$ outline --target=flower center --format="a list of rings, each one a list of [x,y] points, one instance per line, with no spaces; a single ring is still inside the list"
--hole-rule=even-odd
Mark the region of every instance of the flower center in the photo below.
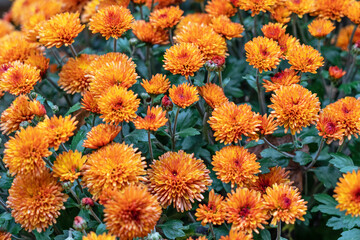
[[[325,129],[326,133],[331,134],[335,133],[336,125],[332,122],[328,122],[325,127]]]
[[[282,204],[283,208],[288,209],[290,207],[291,203],[291,199],[290,199],[285,195],[283,195],[282,198]]]
[[[360,188],[358,188],[354,193],[354,201],[356,202],[360,202]]]
[[[241,207],[239,214],[241,217],[245,217],[249,215],[250,213],[250,207],[246,206],[242,208]]]

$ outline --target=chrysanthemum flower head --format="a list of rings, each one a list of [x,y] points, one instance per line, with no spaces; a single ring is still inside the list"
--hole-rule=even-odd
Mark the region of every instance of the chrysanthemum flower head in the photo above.
[[[39,42],[49,48],[56,46],[58,48],[63,45],[67,46],[72,44],[79,33],[83,30],[85,26],[80,24],[79,13],[74,13],[64,12],[66,13],[61,13],[54,16],[45,22],[41,27],[39,31],[39,35],[40,37]]]
[[[269,71],[276,68],[280,63],[281,51],[280,46],[274,40],[264,37],[258,37],[253,39],[245,44],[246,57],[246,61],[255,68],[258,69],[260,73],[263,71]]]
[[[263,197],[265,201],[266,208],[272,216],[271,224],[276,225],[280,222],[284,222],[287,224],[294,224],[295,220],[298,219],[304,222],[304,215],[306,214],[307,206],[306,207],[307,202],[302,199],[300,193],[297,188],[294,187],[287,184],[279,184],[275,183],[270,187],[266,189],[266,193]]]
[[[205,6],[205,10],[210,16],[217,17],[224,15],[224,16],[231,17],[235,15],[237,11],[237,9],[231,4],[230,0],[212,0],[206,3],[208,4]]]
[[[98,106],[101,114],[100,118],[103,118],[106,123],[112,123],[117,124],[124,121],[128,122],[135,118],[136,118],[136,112],[138,108],[140,103],[140,99],[138,99],[136,94],[132,91],[119,86],[113,86],[98,99]]]
[[[81,15],[81,22],[84,23],[88,23],[91,17],[96,13],[99,8],[100,0],[89,0],[86,4],[83,9],[83,11]]]
[[[183,12],[178,6],[172,6],[168,7],[156,10],[151,13],[149,19],[150,23],[156,28],[164,29],[168,29],[174,27],[180,20],[182,18]]]
[[[0,239],[3,240],[11,240],[11,234],[7,232],[0,230]]]
[[[315,10],[315,1],[311,0],[287,0],[286,3],[287,8],[292,12],[298,15],[300,19],[302,16],[306,14],[311,13]]]
[[[0,38],[6,35],[15,30],[14,26],[9,22],[2,19],[0,19]]]
[[[162,210],[155,196],[151,195],[148,191],[146,187],[140,186],[128,186],[121,192],[115,192],[110,200],[106,202],[104,211],[106,228],[109,230],[109,233],[113,234],[122,239],[129,240],[136,238],[142,238],[148,235],[154,228],[161,215]]]
[[[98,6],[99,9],[105,8],[109,6],[115,5],[120,6],[127,8],[130,2],[130,0],[100,0],[100,4]]]
[[[347,51],[351,36],[354,29],[354,25],[352,24],[341,28],[339,32],[339,35],[336,43],[335,43],[338,48],[339,46],[342,50]],[[355,34],[353,38],[352,44],[356,43],[356,41],[360,40],[360,28],[357,28],[355,32]]]
[[[290,184],[292,183],[289,178],[289,172],[287,171],[283,168],[279,166],[278,166],[270,168],[270,173],[260,174],[259,173],[257,180],[249,185],[249,188],[260,192],[264,195],[266,193],[266,189],[273,186],[275,184],[279,184],[277,185],[284,184]]]
[[[201,87],[198,87],[198,91],[199,93],[204,99],[209,106],[213,108],[213,109],[222,105],[223,103],[228,102],[228,98],[226,97],[222,88],[217,85],[213,83],[208,83]]]
[[[85,186],[88,187],[90,193],[96,198],[98,198],[104,190],[121,190],[128,185],[134,183],[144,180],[143,175],[145,175],[145,169],[146,163],[144,162],[140,152],[139,152],[131,146],[121,143],[112,143],[114,144],[107,145],[88,155],[88,159],[83,169],[83,181]]]
[[[347,72],[342,69],[336,66],[330,66],[329,69],[329,74],[330,78],[335,79],[333,80],[337,80],[344,76],[346,73]]]
[[[355,24],[358,25],[360,25],[360,3],[357,1],[349,1],[348,5],[344,8],[346,16]]]
[[[95,98],[94,94],[89,91],[86,91],[83,95],[81,105],[82,103],[82,108],[88,111],[98,114],[100,114],[100,110],[98,106],[97,101]]]
[[[265,25],[261,29],[265,37],[272,39],[276,41],[282,36],[285,34],[286,30],[286,26],[280,23],[269,23]]]
[[[226,236],[222,236],[221,235],[220,240],[251,240],[253,239],[251,234],[246,234],[245,232],[241,231],[237,231],[233,229],[231,229],[229,233],[230,234]]]
[[[100,9],[91,17],[89,25],[89,29],[94,33],[99,33],[108,40],[111,37],[117,39],[122,36],[125,32],[131,28],[131,24],[134,19],[131,14],[130,10],[121,6],[113,5],[108,7]]]
[[[335,28],[334,24],[329,20],[321,18],[318,18],[314,20],[308,25],[308,29],[311,35],[315,37],[320,38],[324,37],[334,30]]]
[[[258,118],[258,114],[256,114],[252,111],[250,106],[246,104],[238,105],[232,102],[227,102],[216,108],[213,112],[208,122],[215,133],[213,134],[217,141],[223,142],[226,144],[235,142],[236,143],[242,139],[242,135],[249,136],[255,134],[259,129],[261,122]]]
[[[199,24],[209,25],[211,21],[212,17],[208,14],[204,13],[192,13],[188,14],[181,19],[177,25],[175,31],[176,36],[178,32],[180,32],[183,27],[188,25],[189,23],[194,24],[194,23]]]
[[[265,115],[258,115],[258,119],[262,122],[261,123],[258,130],[255,135],[251,135],[249,136],[251,140],[253,140],[257,141],[262,137],[267,135],[271,135],[277,128],[278,125],[275,120],[273,116],[271,115],[263,114]]]
[[[29,126],[25,129],[22,128],[20,131],[16,133],[14,137],[10,137],[10,139],[5,145],[4,156],[3,160],[6,165],[9,169],[10,174],[13,175],[17,174],[20,175],[37,175],[41,172],[43,172],[45,167],[45,163],[42,157],[49,157],[52,153],[48,150],[49,142],[47,136],[41,129]]]
[[[269,92],[274,91],[281,88],[283,86],[289,86],[300,82],[300,76],[298,76],[296,71],[292,69],[286,69],[282,71],[277,73],[272,77],[271,76],[271,81],[267,80],[264,79],[263,87],[264,87],[266,92]]]
[[[181,150],[177,152],[168,152],[159,157],[159,160],[154,160],[148,171],[148,184],[150,192],[156,196],[161,205],[165,208],[173,203],[173,205],[177,210],[182,212],[190,210],[192,208],[192,204],[195,200],[200,201],[203,199],[202,193],[211,185],[212,181],[209,175],[210,171],[206,167],[202,160],[194,158],[193,154],[187,154]]]
[[[284,58],[287,56],[288,50],[298,46],[300,45],[300,43],[298,39],[288,34],[283,34],[285,35],[281,35],[277,41],[279,45]]]
[[[345,126],[342,122],[338,120],[337,112],[332,111],[330,110],[329,112],[329,108],[325,108],[320,114],[319,116],[319,120],[317,123],[316,128],[317,128],[319,132],[319,136],[321,136],[325,139],[326,139],[327,144],[329,144],[333,141],[339,140],[342,142],[345,130]]]
[[[243,231],[251,234],[253,231],[258,232],[257,228],[264,229],[263,224],[266,224],[267,214],[264,208],[264,204],[260,193],[253,190],[249,190],[248,188],[237,188],[236,191],[232,191],[232,194],[228,193],[227,199],[224,206],[226,213],[226,220],[228,223],[232,223],[232,229],[236,231]]]
[[[282,3],[275,5],[276,6],[271,9],[271,17],[277,21],[278,23],[287,24],[291,19],[290,17],[292,12],[287,8],[286,4],[280,4]]]
[[[294,85],[281,87],[280,89],[276,90],[271,99],[272,105],[268,106],[273,109],[271,114],[275,117],[278,124],[284,126],[286,133],[289,128],[293,136],[296,132],[300,132],[301,129],[317,122],[318,118],[318,114],[320,110],[320,103],[318,97],[307,89],[298,84],[292,84]]]
[[[110,234],[106,233],[104,233],[100,235],[98,235],[94,232],[91,232],[85,236],[83,236],[82,240],[116,240],[116,237]]]
[[[169,37],[168,30],[155,28],[150,22],[146,22],[143,20],[136,20],[132,25],[132,31],[135,36],[141,41],[152,45],[157,44],[167,44],[169,39]]]
[[[86,138],[83,143],[83,146],[86,148],[97,149],[108,144],[114,140],[121,130],[121,127],[116,125],[104,124],[99,124],[91,129],[87,134]]]
[[[17,223],[21,224],[22,228],[30,232],[33,230],[37,230],[39,232],[44,231],[51,225],[56,224],[56,219],[60,214],[60,210],[65,209],[64,204],[69,196],[62,193],[63,190],[59,182],[51,174],[48,170],[44,170],[41,174],[37,175],[28,174],[24,175],[20,175],[15,178],[9,191],[9,195],[7,205],[12,209],[11,213]]]
[[[158,72],[158,74],[151,76],[153,77],[149,80],[143,79],[141,85],[146,91],[149,94],[157,95],[165,93],[169,89],[170,85],[170,82],[166,75],[160,74]]]
[[[316,0],[318,1],[314,1],[315,5],[315,14],[322,18],[330,18],[331,20],[335,20],[340,21],[341,19],[344,15],[348,6],[348,4],[352,1],[348,0]],[[353,6],[352,4],[351,7]]]
[[[154,107],[150,108],[150,106],[148,106],[147,113],[145,117],[143,118],[139,116],[133,121],[136,128],[137,129],[144,129],[150,131],[157,131],[158,129],[166,124],[168,120],[165,116],[166,112],[162,110],[163,109],[159,106]]]
[[[223,200],[224,198],[220,195],[215,193],[213,188],[209,194],[208,204],[199,204],[199,206],[196,210],[195,216],[197,217],[197,221],[201,221],[201,223],[204,227],[207,223],[211,223],[214,225],[221,225],[225,220],[225,212],[223,206]]]
[[[24,61],[24,64],[28,64],[35,67],[39,70],[40,70],[40,75],[41,77],[45,75],[47,70],[49,67],[49,65],[50,59],[46,58],[43,53],[42,51],[35,51],[31,53],[30,54]]]
[[[242,37],[241,33],[245,30],[244,29],[242,25],[238,23],[233,22],[227,17],[223,15],[220,15],[220,16],[213,18],[210,25],[214,30],[217,33],[221,35],[227,39],[230,40],[233,38],[238,38]]]
[[[61,181],[65,182],[66,181],[74,182],[80,175],[80,171],[83,165],[84,165],[86,161],[86,157],[82,156],[81,152],[69,150],[69,152],[64,152],[56,157],[56,159],[53,166],[53,172],[55,177],[59,177]]]
[[[277,0],[241,0],[235,1],[237,0],[233,1],[232,1],[234,5],[239,7],[241,9],[247,11],[251,10],[251,15],[252,17],[259,14],[261,12],[271,11],[272,7],[277,3]]]
[[[189,76],[194,76],[194,73],[198,71],[202,67],[204,63],[204,56],[196,45],[191,43],[180,43],[173,46],[166,50],[164,57],[164,68],[174,74],[179,74],[185,76],[187,80]]]
[[[199,100],[199,98],[196,87],[192,86],[188,83],[184,83],[182,84],[177,86],[173,85],[169,90],[169,95],[173,102],[173,103],[179,107],[184,108],[188,107]]]
[[[308,45],[296,45],[292,48],[288,49],[287,55],[286,55],[290,65],[291,65],[291,69],[297,70],[302,72],[306,72],[315,73],[318,68],[324,65],[324,59],[318,51],[312,47]]]

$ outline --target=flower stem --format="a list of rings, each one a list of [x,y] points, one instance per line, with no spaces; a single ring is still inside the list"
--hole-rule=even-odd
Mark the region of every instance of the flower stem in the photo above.
[[[69,190],[71,194],[75,199],[78,204],[81,204],[81,202],[79,198],[74,191],[70,188]]]
[[[266,109],[264,93],[261,88],[259,79],[260,77],[259,71],[257,68],[256,75],[256,81],[258,93],[258,100],[261,114],[265,114],[266,113]]]
[[[173,30],[171,27],[169,30],[169,36],[170,44],[173,45],[174,45],[173,36]]]
[[[144,19],[143,12],[141,4],[139,7],[140,11],[141,20],[143,20]]]
[[[293,34],[295,38],[298,38],[297,34],[296,23],[296,18],[297,18],[296,14],[293,13],[291,21],[292,22]]]
[[[148,76],[150,80],[152,74],[151,73],[151,48],[149,44],[147,44],[146,49],[146,64],[148,71]]]
[[[78,54],[77,53],[74,47],[72,46],[74,45],[69,45],[71,51],[74,58],[76,58]]]
[[[305,166],[305,171],[306,171],[312,167],[313,167],[317,160],[320,155],[320,153],[323,148],[325,140],[323,137],[320,142],[319,147],[315,156],[310,164],[306,167]]]
[[[277,227],[277,235],[276,240],[280,240],[281,236],[281,223],[279,220]]]
[[[155,159],[153,157],[153,153],[151,141],[151,134],[149,129],[148,133],[148,137],[149,151],[151,160]]]
[[[101,220],[96,214],[90,206],[89,211],[90,213],[99,224],[102,224],[102,221]]]
[[[53,48],[50,48],[51,51],[55,58],[55,59],[60,66],[62,66],[62,64],[61,60],[57,54],[54,50]]]
[[[193,223],[196,223],[196,221],[192,215],[190,211],[187,212],[187,213],[190,219]]]
[[[214,239],[215,240],[216,240],[216,237],[214,232],[213,225],[212,223],[209,223],[209,227],[212,235]]]
[[[287,157],[294,158],[295,156],[291,154],[281,151],[274,145],[269,142],[264,136],[263,139],[268,146],[269,146],[283,155]]]
[[[256,29],[257,27],[257,15],[254,16],[253,29],[253,37],[254,39],[257,35]]]
[[[176,142],[175,134],[176,136],[176,131],[177,121],[180,109],[180,107],[178,107],[177,110],[175,117],[173,129],[172,134],[172,152],[175,148]]]
[[[220,71],[218,71],[219,80],[219,84],[222,89],[223,89],[222,78],[222,72]]]
[[[68,150],[64,144],[65,143],[61,143],[61,145],[64,151],[68,152]]]
[[[116,52],[117,43],[117,39],[115,38],[114,37],[113,46],[113,51]]]
[[[0,204],[6,212],[10,213],[11,212],[9,208],[8,209],[5,203],[1,197],[0,199]]]
[[[355,35],[356,31],[358,27],[359,26],[355,24],[354,28],[351,35],[348,45],[348,49],[349,53],[349,55],[352,47],[352,45],[353,39]]]
[[[76,181],[80,189],[81,193],[85,193],[84,192],[81,186],[79,179],[76,179]]]

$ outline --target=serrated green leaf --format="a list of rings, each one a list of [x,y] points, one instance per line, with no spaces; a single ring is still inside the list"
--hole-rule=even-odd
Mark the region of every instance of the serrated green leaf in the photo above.
[[[81,152],[85,149],[84,148],[83,145],[82,147],[83,141],[86,137],[86,132],[83,130],[79,130],[75,136],[73,138],[70,147],[70,149],[74,151],[77,150]]]
[[[193,128],[186,128],[188,129],[184,129],[176,133],[177,136],[182,137],[195,136],[200,134],[201,133],[197,130]]]
[[[98,225],[96,229],[96,234],[99,235],[105,232],[106,232],[106,225],[103,223],[102,223]]]
[[[326,205],[333,206],[335,207],[337,204],[336,200],[332,197],[327,194],[315,194],[314,197],[316,201],[317,199],[317,201]]]
[[[295,158],[294,156],[293,160],[301,165],[305,165],[309,163],[313,160],[310,154],[300,151],[296,151],[295,154]]]
[[[336,186],[337,180],[341,175],[339,170],[336,168],[332,166],[323,166],[312,169],[308,170],[314,172],[319,181],[323,183],[326,188],[332,188]]]
[[[341,237],[337,240],[358,240],[360,235],[360,229],[352,229],[341,233]]]
[[[260,234],[262,240],[271,240],[271,236],[270,232],[266,229],[265,229],[261,231]]]
[[[76,111],[82,108],[80,107],[82,106],[81,103],[77,102],[79,103],[77,103],[71,107],[70,108],[66,113],[65,116],[67,116]]]
[[[339,168],[341,172],[343,172],[352,171],[354,168],[354,163],[352,159],[348,156],[342,153],[330,153],[330,154],[332,158],[329,162],[335,166],[335,167]]]
[[[4,213],[0,214],[0,221],[7,221],[12,219],[11,213],[6,212],[2,212]]]
[[[12,177],[8,177],[7,173],[3,172],[1,173],[0,174],[1,178],[0,179],[0,188],[3,189],[10,189],[10,188],[12,184],[13,179]]]
[[[170,239],[174,239],[180,237],[184,237],[185,235],[184,231],[182,230],[184,229],[183,222],[180,220],[171,220],[164,223],[165,224],[158,225],[163,231],[164,235],[168,238]]]
[[[51,235],[53,231],[52,227],[50,227],[46,229],[47,230],[40,233],[35,230],[34,229],[33,233],[35,236],[37,240],[51,240],[50,235]]]

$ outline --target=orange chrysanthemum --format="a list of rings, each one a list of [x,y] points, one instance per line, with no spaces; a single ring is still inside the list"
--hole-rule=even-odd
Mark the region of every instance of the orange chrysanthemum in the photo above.
[[[300,43],[298,39],[288,34],[284,34],[286,35],[281,35],[279,39],[278,38],[278,43],[280,47],[281,51],[283,55],[283,57],[287,55],[288,51],[288,50],[300,45]]]
[[[257,228],[265,228],[261,225],[266,223],[267,216],[263,201],[259,192],[245,188],[237,188],[236,192],[228,193],[228,197],[226,202],[224,206],[226,213],[226,220],[228,223],[232,223],[232,229],[236,231],[243,231],[251,234],[252,231],[258,232]]]
[[[100,0],[100,3],[98,7],[99,9],[104,8],[105,8],[112,5],[116,5],[120,6],[125,7],[127,8],[130,2],[130,0]]]
[[[198,91],[199,93],[204,99],[209,106],[214,109],[215,108],[221,106],[223,103],[228,102],[228,98],[226,97],[222,88],[217,85],[213,83],[208,83],[201,87],[198,87]]]
[[[44,76],[49,66],[50,59],[46,58],[41,51],[35,51],[37,52],[32,52],[24,62],[26,64],[28,64],[35,67],[39,70],[40,70],[40,75],[43,76]]]
[[[174,27],[180,20],[182,18],[183,12],[178,6],[171,6],[169,7],[168,7],[156,10],[151,13],[149,19],[150,22],[155,28],[166,29]]]
[[[329,74],[330,78],[332,78],[336,80],[341,78],[342,77],[346,74],[346,73],[347,72],[342,69],[336,66],[330,66],[329,69]]]
[[[261,12],[271,11],[272,7],[277,3],[277,0],[247,0],[249,1],[243,0],[232,0],[233,4],[243,10],[248,11],[250,10],[251,11],[251,15],[252,17],[259,14]]]
[[[306,204],[308,203],[301,198],[300,193],[297,188],[294,187],[287,184],[280,184],[280,186],[276,183],[266,189],[266,193],[263,197],[265,201],[266,208],[272,216],[271,224],[276,225],[280,222],[284,222],[287,224],[294,224],[295,220],[298,219],[304,221],[303,217],[306,213],[307,208]]]
[[[98,198],[104,190],[121,190],[128,185],[134,183],[144,180],[143,175],[145,175],[145,168],[146,164],[141,156],[141,153],[132,147],[123,143],[114,143],[103,147],[89,155],[86,164],[84,165],[83,178],[84,185],[88,188],[90,193],[96,198]]]
[[[287,56],[288,61],[289,59],[289,64],[291,65],[291,69],[297,70],[302,72],[306,72],[315,73],[318,68],[324,65],[324,59],[321,55],[317,50],[310,46],[306,45],[302,44],[304,45],[296,45],[292,48],[288,49]]]
[[[270,135],[276,130],[278,125],[277,124],[272,115],[267,116],[267,114],[262,115],[258,115],[258,118],[261,122],[259,129],[256,133],[255,135],[251,135],[250,138],[252,140],[258,141],[261,137],[268,135]]]
[[[238,231],[231,229],[228,236],[222,236],[221,235],[220,240],[251,240],[253,239],[251,234],[247,234],[242,231]]]
[[[214,166],[213,170],[216,174],[218,179],[219,179],[223,182],[227,183],[231,182],[232,189],[236,185],[240,187],[251,182],[255,182],[257,178],[256,174],[260,173],[260,165],[257,161],[257,158],[255,154],[251,153],[246,149],[235,145],[226,146],[216,153],[213,157],[212,165]]]
[[[20,131],[16,133],[14,137],[10,137],[10,139],[5,145],[4,156],[3,160],[9,170],[10,174],[13,175],[17,174],[22,175],[29,175],[33,176],[38,174],[45,169],[45,162],[43,161],[43,157],[49,157],[52,153],[48,150],[49,144],[46,134],[40,129],[29,126],[25,129],[22,128]]]
[[[346,211],[345,214],[350,215],[357,218],[360,214],[360,172],[354,170],[353,172],[349,172],[345,174],[340,178],[334,191],[335,194],[334,197],[338,204],[336,207],[342,211]]]
[[[301,18],[302,18],[302,16],[306,14],[311,13],[315,10],[315,1],[311,0],[287,0],[286,3],[287,8],[292,12],[296,14]]]
[[[199,100],[199,98],[196,87],[192,86],[188,83],[184,83],[182,84],[177,86],[173,85],[169,90],[169,95],[173,103],[179,107],[184,108],[188,107]]]
[[[194,73],[198,71],[202,67],[204,63],[203,55],[199,49],[195,44],[187,43],[182,43],[174,45],[168,49],[166,51],[164,55],[164,68],[174,74],[179,74],[183,75],[187,80],[189,76],[194,76]]]
[[[98,114],[100,114],[100,110],[98,106],[97,101],[95,98],[94,94],[88,91],[86,92],[85,92],[82,98],[82,103],[81,101],[82,107],[82,108],[88,111]]]
[[[250,106],[246,104],[238,105],[232,102],[228,102],[218,107],[213,111],[211,116],[208,122],[215,133],[216,141],[224,142],[226,144],[237,142],[242,139],[242,135],[249,136],[255,134],[259,129],[261,122],[258,118],[258,114],[256,114],[252,111]]]
[[[131,14],[130,10],[121,6],[113,5],[99,10],[91,17],[89,25],[89,29],[94,33],[99,33],[108,40],[111,37],[117,39],[122,36],[125,32],[131,28],[131,25],[134,19]]]
[[[83,30],[85,26],[80,24],[79,13],[74,13],[64,12],[66,13],[61,13],[54,16],[45,22],[41,27],[39,31],[39,35],[40,37],[39,42],[49,48],[56,46],[58,48],[63,45],[67,46],[72,44],[79,33]]]
[[[52,225],[56,223],[56,219],[60,214],[60,210],[65,209],[64,204],[69,196],[62,193],[63,189],[57,179],[53,177],[49,171],[45,170],[41,174],[37,175],[28,174],[17,176],[14,180],[10,189],[7,204],[12,210],[11,214],[14,218],[16,223],[20,223],[24,229],[30,232],[35,229],[40,232]]]
[[[349,1],[349,2],[346,8],[344,9],[345,11],[346,16],[355,24],[358,25],[360,25],[360,2],[356,1]]]
[[[157,95],[165,93],[169,89],[170,85],[170,82],[166,75],[160,74],[156,74],[155,76],[154,74],[150,80],[143,79],[141,85],[146,91],[149,94]]]
[[[210,171],[206,167],[202,160],[194,158],[193,154],[187,154],[181,150],[177,152],[168,152],[159,157],[159,160],[154,160],[148,171],[148,184],[150,192],[156,196],[161,205],[165,208],[173,203],[173,206],[180,212],[191,210],[194,200],[201,201],[203,197],[202,193],[211,185],[212,181],[209,175]]]
[[[278,23],[287,24],[291,19],[290,17],[292,12],[287,8],[286,4],[279,4],[274,6],[271,10],[271,17],[277,21]]]
[[[209,199],[207,204],[199,204],[199,206],[196,210],[195,216],[197,217],[197,221],[201,221],[201,223],[204,227],[207,223],[211,223],[215,225],[221,225],[225,220],[225,212],[223,206],[223,198],[221,195],[215,194],[214,189],[212,189],[209,194]]]
[[[59,74],[59,79],[58,83],[61,88],[68,93],[73,94],[77,92],[83,92],[88,90],[90,82],[89,76],[86,75],[86,71],[89,67],[90,63],[97,58],[97,55],[82,54],[79,58],[70,58],[66,64],[62,68]]]
[[[342,50],[347,51],[351,36],[355,26],[352,24],[341,28],[339,32],[339,35],[336,43],[335,43],[338,48],[339,46]],[[353,44],[360,40],[360,28],[357,28],[354,35],[352,43]]]
[[[94,232],[91,232],[85,236],[83,236],[82,240],[116,240],[116,237],[110,234],[106,233],[104,233],[100,235],[98,235]]]
[[[150,106],[148,106],[146,117],[142,118],[139,116],[133,121],[136,128],[137,129],[144,129],[150,131],[157,131],[158,129],[166,124],[168,120],[165,116],[166,112],[162,110],[162,107],[158,106],[150,108]]]
[[[114,140],[121,130],[120,126],[105,124],[99,124],[91,129],[87,134],[86,138],[83,143],[84,148],[97,149],[108,144]]]
[[[335,20],[340,21],[341,19],[344,15],[346,10],[345,10],[350,2],[350,0],[316,0],[315,2],[314,0],[316,10],[315,14],[322,18],[330,18],[331,20]]]
[[[0,230],[0,239],[3,240],[11,240],[11,234],[7,232]]]
[[[331,111],[331,109],[329,112],[329,108],[325,108],[320,114],[319,116],[319,120],[317,123],[316,128],[317,128],[319,132],[319,136],[321,136],[325,139],[326,139],[327,144],[329,144],[333,141],[340,140],[341,142],[342,143],[345,130],[345,126],[342,122],[338,121],[338,117],[336,112]]]
[[[334,30],[335,28],[334,24],[329,20],[320,18],[318,18],[314,20],[308,25],[308,29],[311,35],[315,37],[320,38],[324,37]]]
[[[276,41],[282,36],[285,35],[286,30],[286,26],[280,23],[272,23],[270,22],[262,27],[262,29],[261,29],[265,37],[272,39]]]
[[[34,118],[36,116],[40,117],[46,114],[45,108],[39,101],[35,100],[30,101],[28,97],[24,95],[21,95],[15,99],[12,103],[10,107],[3,111],[1,115],[1,122],[0,127],[3,134],[9,134],[19,129],[22,122],[26,121],[30,123]]]
[[[26,94],[30,93],[34,86],[37,82],[41,81],[40,72],[37,68],[28,64],[24,64],[19,61],[14,61],[11,65],[9,69],[1,75],[0,84],[0,89],[8,92],[15,95]]]
[[[160,29],[155,28],[152,24],[143,20],[136,20],[132,25],[132,31],[135,36],[141,41],[152,45],[159,44],[167,44],[169,39],[168,30]]]
[[[98,105],[101,114],[100,118],[103,118],[106,123],[111,123],[118,124],[124,121],[128,122],[135,118],[136,118],[136,112],[138,108],[141,100],[137,98],[137,94],[130,90],[126,90],[125,88],[118,86],[114,85],[98,99]]]
[[[182,18],[176,27],[175,34],[177,34],[183,27],[188,25],[189,23],[194,24],[194,23],[199,24],[209,25],[211,21],[212,17],[208,14],[204,13],[190,13],[192,14],[188,14]]]
[[[281,50],[278,44],[274,40],[264,37],[258,37],[253,39],[245,44],[246,60],[249,64],[258,69],[260,73],[265,70],[265,71],[269,71],[276,68],[278,64],[279,66],[281,54]]]
[[[206,3],[208,4],[205,6],[205,10],[209,15],[214,17],[225,16],[230,17],[234,16],[237,12],[237,9],[231,4],[230,0],[212,0]]]
[[[147,190],[146,187],[138,186],[128,186],[121,192],[115,192],[109,201],[105,204],[105,208],[104,212],[105,218],[104,220],[109,233],[113,234],[124,240],[130,240],[136,238],[142,238],[148,235],[154,228],[161,215],[162,210],[155,196],[151,195]]]
[[[2,19],[0,19],[0,38],[10,33],[15,30],[14,26],[9,22]]]
[[[216,56],[225,56],[226,54],[227,48],[225,39],[218,34],[209,26],[202,24],[193,23],[189,23],[189,24],[183,27],[175,36],[176,42],[181,43],[192,43],[198,46],[200,50],[204,56],[204,61],[210,60]]]
[[[298,76],[296,71],[291,69],[286,69],[282,71],[277,73],[272,77],[271,76],[271,81],[267,80],[264,79],[263,87],[265,88],[266,92],[269,92],[274,91],[279,89],[283,86],[289,86],[300,82],[300,76]]]
[[[61,182],[62,181],[67,181],[74,182],[79,177],[81,173],[80,172],[81,169],[85,163],[87,158],[84,156],[82,156],[81,152],[69,150],[69,152],[64,152],[56,157],[56,159],[52,168],[53,168],[53,172],[55,177],[59,177]]]
[[[84,23],[88,23],[91,17],[95,14],[99,7],[100,0],[89,0],[84,7],[83,11],[81,15],[81,22]]]
[[[292,183],[289,178],[289,172],[287,171],[283,168],[279,166],[275,166],[277,167],[270,168],[270,172],[265,174],[259,174],[257,180],[249,185],[249,188],[260,192],[264,195],[266,193],[266,189],[273,186],[275,184],[279,184],[277,185],[284,184],[290,184]]]
[[[271,98],[272,105],[268,106],[273,109],[271,115],[277,118],[276,120],[278,124],[284,126],[286,133],[289,128],[293,136],[297,132],[299,133],[301,129],[317,122],[318,118],[318,114],[320,110],[320,103],[318,97],[316,97],[316,94],[312,94],[309,90],[298,84],[294,84],[290,86],[285,86],[275,91]]]
[[[38,126],[43,132],[48,139],[49,141],[49,147],[53,147],[56,151],[59,147],[61,143],[65,143],[73,135],[77,125],[78,121],[77,122],[74,116],[72,119],[70,115],[63,118],[62,116],[56,117],[58,116],[54,116],[50,118],[47,117],[44,121],[39,123]]]
[[[227,17],[223,15],[217,17],[212,19],[211,22],[210,26],[213,28],[215,32],[221,35],[227,39],[230,40],[233,38],[238,38],[242,37],[241,33],[245,30],[244,29],[242,25],[238,23],[233,22]]]

